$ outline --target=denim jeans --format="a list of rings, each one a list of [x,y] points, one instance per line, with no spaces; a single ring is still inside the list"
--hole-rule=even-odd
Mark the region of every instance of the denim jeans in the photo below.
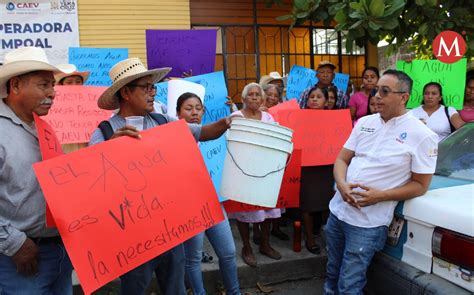
[[[39,244],[38,269],[38,274],[31,276],[27,276],[17,273],[16,266],[11,257],[0,254],[0,294],[5,295],[29,295],[33,294],[48,295],[68,295],[72,294],[72,266],[63,244],[51,243]]]
[[[388,227],[382,226],[371,228],[364,228],[350,225],[340,220],[331,213],[325,227],[325,231],[327,243],[328,262],[327,263],[327,275],[324,287],[324,294],[337,294],[341,295],[350,294],[363,294],[362,290],[366,283],[366,272],[375,253],[383,249],[387,235]]]
[[[166,295],[185,295],[186,293],[184,282],[185,270],[185,263],[184,248],[182,244],[180,244],[175,247],[147,262],[121,276],[121,294],[126,295],[143,295],[149,286],[152,279],[153,273],[155,273],[161,292]]]
[[[205,231],[205,233],[212,245],[218,257],[220,270],[226,290],[226,294],[233,295],[241,295],[240,290],[237,272],[236,257],[236,250],[232,234],[228,220],[224,210],[225,220],[217,224]],[[204,231],[185,242],[186,264],[186,274],[193,290],[193,295],[205,295],[206,293],[204,288],[201,267],[201,262],[203,247]]]

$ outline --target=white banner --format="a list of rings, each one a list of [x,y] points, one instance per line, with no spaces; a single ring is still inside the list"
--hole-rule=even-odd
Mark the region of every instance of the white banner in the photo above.
[[[2,62],[4,54],[16,48],[27,46],[32,46],[44,48],[48,56],[49,61],[53,64],[68,63],[68,47],[79,47],[79,34],[77,10],[77,0],[47,0],[25,1],[10,1],[0,0],[0,62]]]

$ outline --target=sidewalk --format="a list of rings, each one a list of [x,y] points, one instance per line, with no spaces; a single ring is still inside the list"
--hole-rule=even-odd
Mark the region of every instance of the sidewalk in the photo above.
[[[319,256],[309,252],[304,246],[304,240],[302,237],[302,248],[301,252],[297,253],[292,250],[293,226],[289,224],[281,229],[290,236],[290,241],[282,241],[272,235],[270,239],[272,246],[282,254],[282,260],[274,260],[259,253],[258,246],[251,242],[253,251],[257,258],[258,266],[255,268],[249,266],[244,263],[241,257],[242,244],[235,221],[231,220],[231,226],[236,247],[238,273],[241,289],[256,287],[257,282],[263,285],[279,283],[293,280],[308,279],[316,277],[324,278],[327,258],[326,256],[325,245],[320,236],[317,237],[317,243],[321,244],[322,252]],[[213,260],[209,263],[202,264],[204,282],[208,294],[215,294],[219,289],[222,286],[217,258],[208,240],[206,238],[204,248],[206,252],[213,256]]]

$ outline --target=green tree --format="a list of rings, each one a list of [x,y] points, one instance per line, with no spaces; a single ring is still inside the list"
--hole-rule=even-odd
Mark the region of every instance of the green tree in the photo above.
[[[279,20],[285,20],[292,19],[292,26],[303,24],[307,20],[318,22],[322,21],[328,27],[333,20],[336,24],[335,29],[341,31],[347,31],[347,49],[351,50],[354,42],[359,46],[363,46],[369,42],[376,45],[379,41],[384,40],[389,42],[388,55],[411,40],[411,46],[415,53],[417,58],[434,58],[431,45],[435,37],[444,30],[450,30],[458,32],[465,38],[467,45],[466,57],[470,58],[474,57],[474,38],[472,34],[474,30],[474,1],[470,0],[361,0],[294,0],[291,14],[278,17]],[[264,0],[268,5],[281,4],[284,0]]]

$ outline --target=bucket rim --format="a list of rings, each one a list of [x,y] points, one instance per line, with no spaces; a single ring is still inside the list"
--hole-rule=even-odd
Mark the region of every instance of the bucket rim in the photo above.
[[[271,149],[283,152],[289,154],[291,154],[293,150],[293,146],[294,146],[293,142],[289,142],[290,144],[289,146],[290,150],[285,150],[282,148],[276,148],[272,146],[268,146],[261,144],[256,143],[244,140],[240,140],[230,139],[226,138],[227,141],[243,143],[253,145]]]
[[[291,135],[289,135],[285,133],[279,132],[277,132],[273,130],[251,126],[244,125],[238,124],[240,125],[234,125],[233,128],[229,129],[229,130],[248,131],[252,132],[253,128],[254,129],[258,129],[256,130],[260,131],[274,134],[277,138],[279,136],[282,137],[289,138],[290,140],[294,137]],[[248,129],[252,129],[252,130],[248,130]]]
[[[238,132],[251,133],[269,137],[281,140],[283,141],[292,143],[292,137],[288,139],[289,140],[280,137],[269,134],[265,134],[257,132],[249,131],[251,130],[245,130],[236,129],[232,130],[229,130],[227,137],[227,138],[231,135],[229,134],[233,134],[233,132]]]
[[[275,127],[283,129],[292,133],[294,132],[293,129],[287,127],[282,125],[278,124],[278,122],[266,122],[259,120],[245,118],[237,117],[232,118],[231,127],[235,120],[236,122],[240,121],[257,122],[264,125]]]

